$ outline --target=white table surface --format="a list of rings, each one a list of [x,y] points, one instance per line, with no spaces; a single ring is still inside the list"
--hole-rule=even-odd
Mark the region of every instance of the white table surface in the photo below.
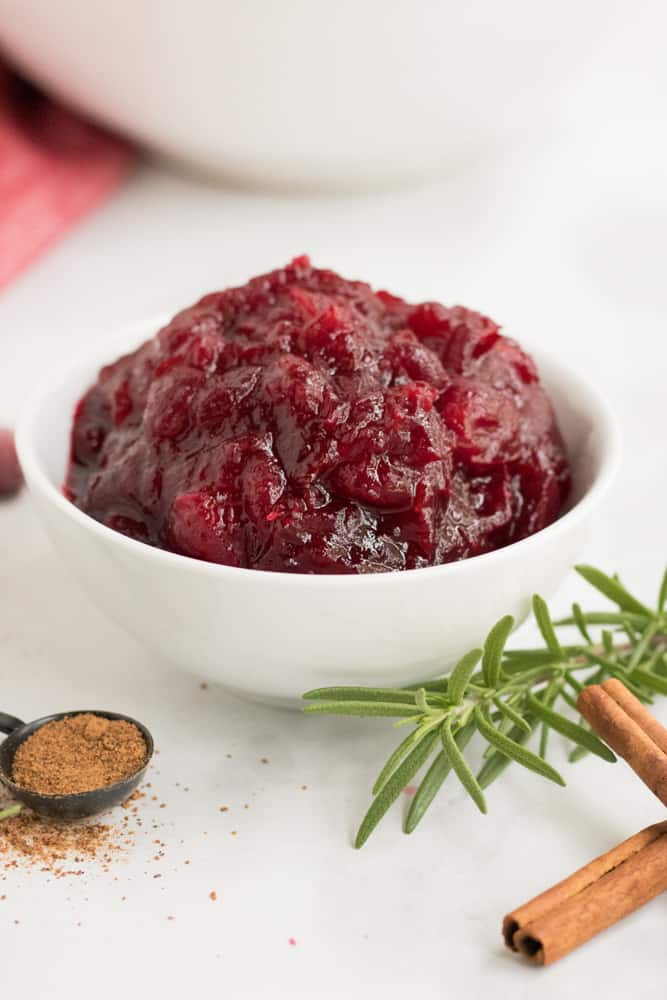
[[[453,781],[412,838],[402,835],[396,806],[360,853],[350,840],[368,802],[371,783],[395,738],[390,723],[311,718],[247,704],[153,659],[90,604],[58,562],[24,495],[0,508],[0,707],[25,718],[88,705],[125,711],[146,720],[161,749],[151,783],[165,809],[147,799],[142,814],[156,816],[167,857],[155,864],[149,838],[106,874],[91,866],[84,877],[55,881],[43,873],[11,873],[0,883],[1,989],[35,998],[173,996],[398,998],[415,989],[421,997],[581,997],[594,982],[609,1000],[665,998],[665,896],[548,971],[533,969],[504,951],[498,930],[503,913],[665,813],[627,767],[590,759],[570,768],[556,738],[555,761],[566,769],[566,791],[513,767],[489,793],[490,815],[482,818]],[[484,309],[522,340],[537,342],[590,373],[608,392],[623,424],[626,446],[622,474],[584,557],[623,574],[648,599],[654,596],[666,554],[665,370],[667,366],[664,265],[667,220],[664,144],[653,123],[626,117],[621,143],[616,122],[602,130],[574,127],[519,143],[416,190],[342,199],[257,195],[219,190],[145,166],[119,195],[12,285],[0,299],[0,424],[12,423],[35,377],[88,341],[139,317],[183,305],[211,288],[237,282],[307,250],[317,262],[415,298],[435,297]],[[554,603],[561,608],[584,591],[571,574]]]

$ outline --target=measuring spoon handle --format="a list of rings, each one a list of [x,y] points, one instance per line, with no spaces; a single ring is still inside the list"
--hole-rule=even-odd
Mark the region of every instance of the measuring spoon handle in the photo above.
[[[24,725],[23,721],[15,717],[5,713],[0,712],[0,732],[4,733],[8,735],[12,733],[16,729]]]

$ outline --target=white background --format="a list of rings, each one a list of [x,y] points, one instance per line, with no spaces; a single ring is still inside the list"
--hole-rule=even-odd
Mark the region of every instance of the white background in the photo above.
[[[1,883],[2,993],[55,998],[163,995],[390,998],[416,991],[423,997],[561,997],[587,994],[592,984],[610,1000],[664,998],[666,898],[660,899],[548,971],[533,969],[502,950],[499,929],[503,913],[665,813],[626,766],[588,760],[570,768],[556,738],[553,759],[566,770],[566,791],[513,767],[489,793],[490,815],[482,818],[453,782],[412,837],[403,836],[396,806],[360,853],[351,849],[351,836],[367,805],[372,780],[394,741],[390,723],[311,719],[242,703],[154,660],[104,618],[67,578],[24,497],[0,507],[0,708],[27,718],[71,707],[107,707],[139,716],[152,729],[161,750],[151,782],[165,809],[148,800],[141,813],[156,816],[167,857],[156,864],[148,837],[107,875],[92,867],[84,877],[54,881],[42,873],[9,873]],[[11,424],[30,385],[57,360],[127,321],[184,305],[207,290],[234,283],[308,251],[316,262],[407,296],[469,304],[491,314],[520,340],[537,343],[593,376],[613,401],[623,428],[626,449],[621,476],[584,557],[622,575],[650,601],[665,563],[667,476],[665,441],[667,170],[659,25],[642,25],[642,3],[586,75],[562,92],[560,114],[489,155],[415,190],[343,198],[278,196],[222,191],[145,165],[118,196],[11,286],[0,301],[0,423]],[[554,603],[562,608],[584,592],[572,574]]]

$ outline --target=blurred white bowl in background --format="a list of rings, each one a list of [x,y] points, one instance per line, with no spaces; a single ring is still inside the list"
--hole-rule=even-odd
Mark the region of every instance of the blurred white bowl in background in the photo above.
[[[575,65],[585,58],[609,11],[601,0],[563,0],[558,5],[509,0],[499,6],[483,0],[300,0],[279,3],[274,0],[116,0],[104,3],[87,0],[0,0],[0,46],[34,79],[74,105],[166,155],[217,175],[250,184],[317,187],[364,187],[428,174],[518,127],[544,117],[549,96]]]

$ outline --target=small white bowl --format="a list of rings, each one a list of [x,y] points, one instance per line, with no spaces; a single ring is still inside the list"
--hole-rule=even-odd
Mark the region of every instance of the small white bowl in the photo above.
[[[72,416],[75,404],[95,379],[99,368],[152,336],[166,320],[160,317],[141,322],[49,375],[26,401],[17,432],[17,447],[25,477],[54,545],[90,597],[112,618],[158,655],[241,695],[268,702],[294,704],[305,690],[326,685],[403,685],[444,672],[466,650],[480,644],[495,620],[510,612],[519,624],[527,616],[534,591],[549,597],[574,563],[615,473],[619,458],[619,435],[612,411],[598,391],[566,367],[535,352],[543,380],[551,396],[571,458],[574,486],[569,508],[556,522],[532,536],[491,553],[436,567],[402,572],[353,576],[280,574],[215,565],[150,547],[105,527],[75,507],[61,493],[67,465]]]

